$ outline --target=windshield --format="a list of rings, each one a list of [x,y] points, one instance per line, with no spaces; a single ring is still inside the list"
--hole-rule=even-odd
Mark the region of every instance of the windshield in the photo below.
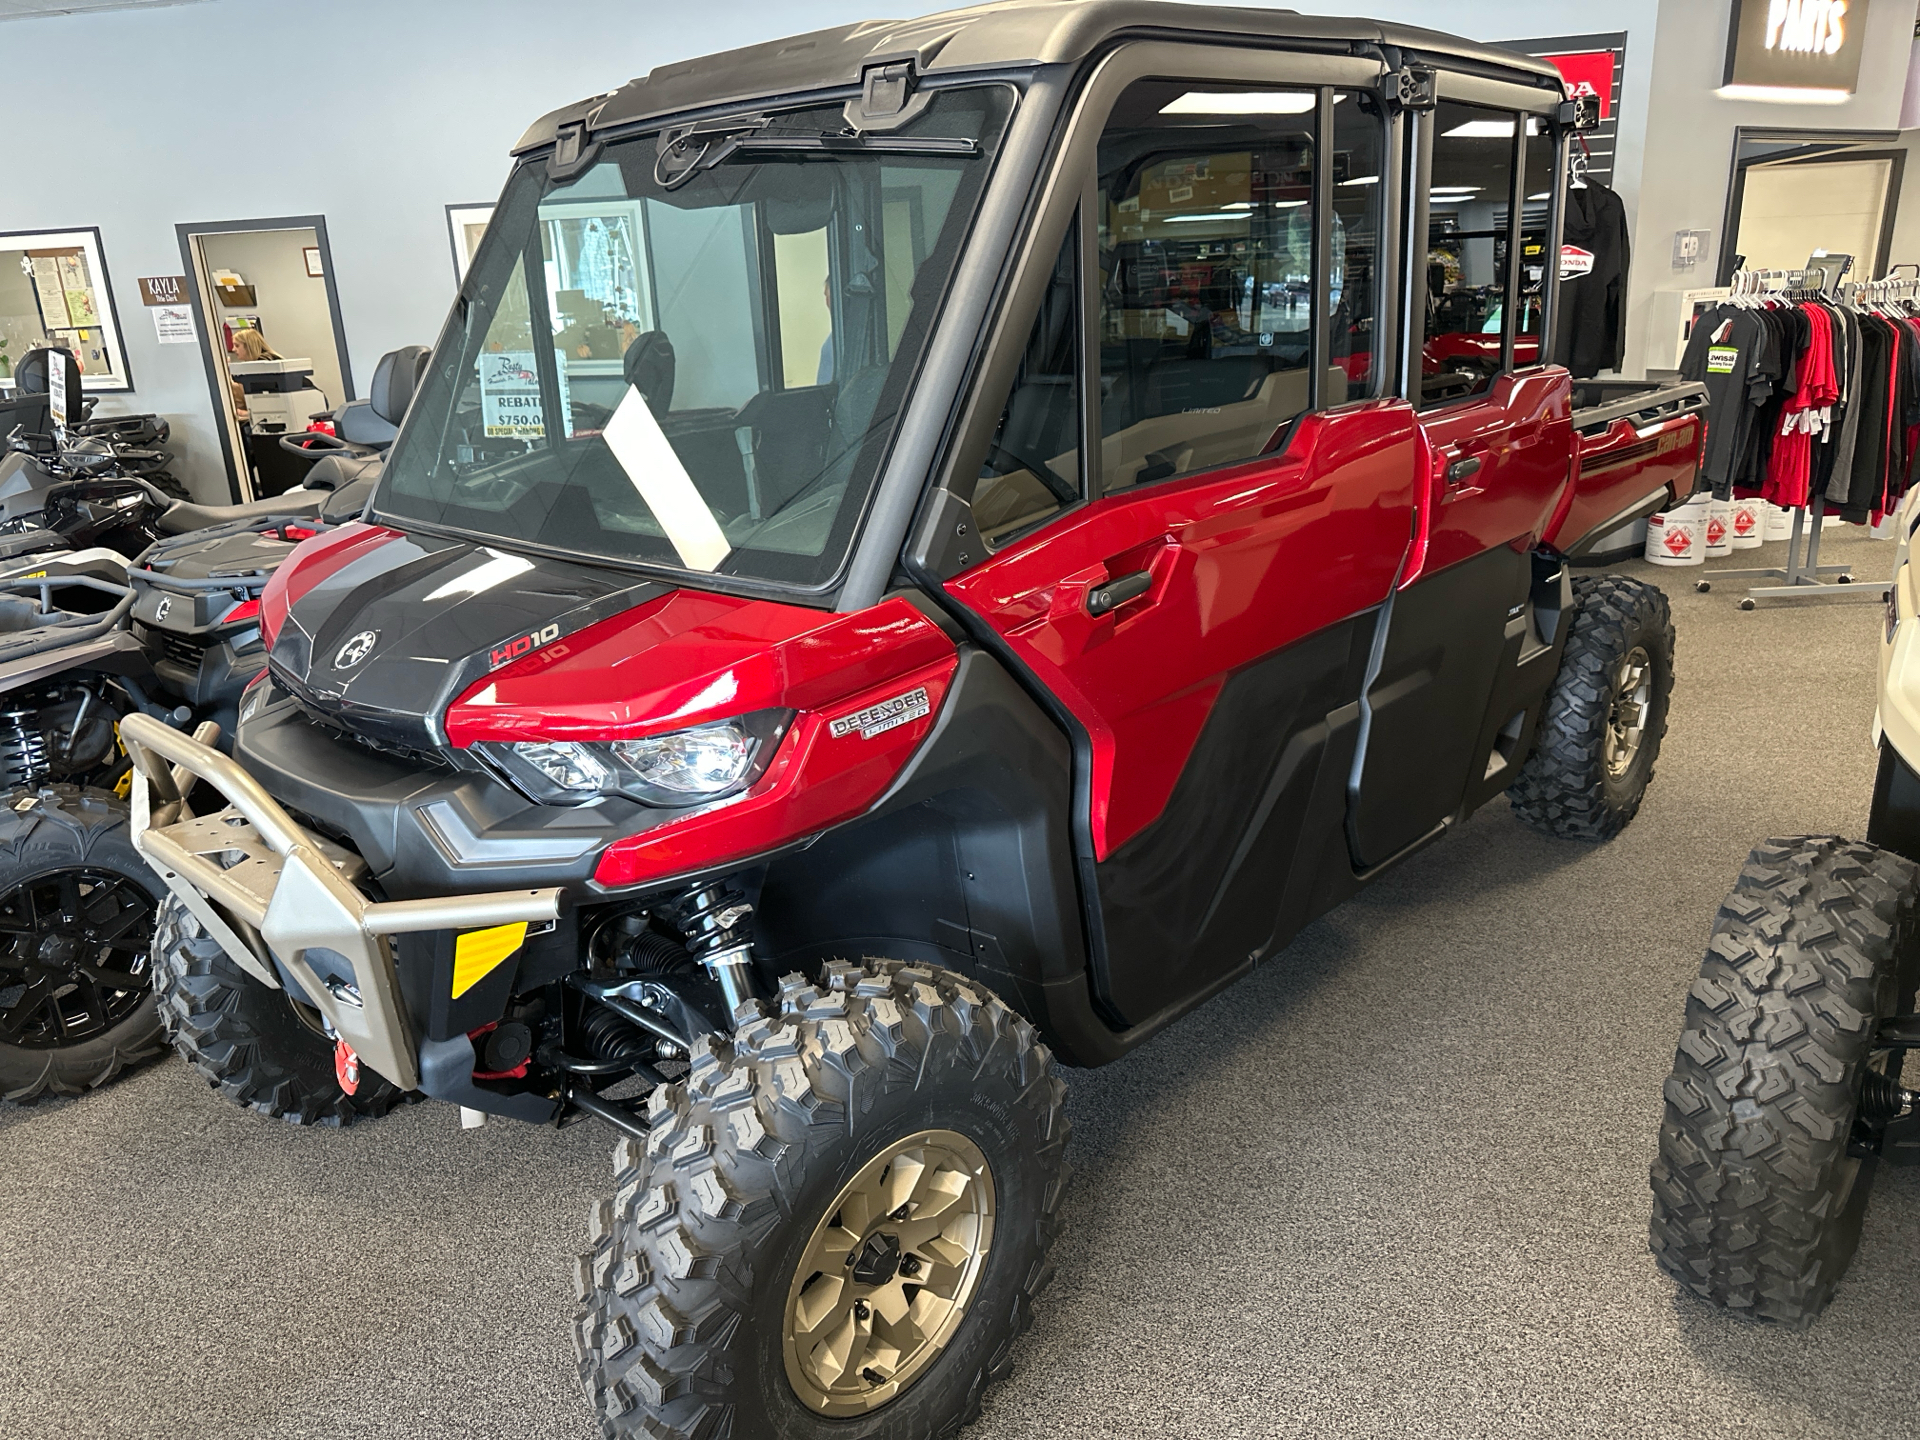
[[[900,412],[1009,111],[1011,91],[998,85],[939,92],[917,120],[890,134],[849,139],[840,106],[781,114],[748,145],[709,144],[707,162],[681,174],[665,162],[657,134],[614,142],[570,184],[550,185],[543,160],[521,167],[504,192],[375,496],[377,515],[609,560],[821,587],[838,572]]]

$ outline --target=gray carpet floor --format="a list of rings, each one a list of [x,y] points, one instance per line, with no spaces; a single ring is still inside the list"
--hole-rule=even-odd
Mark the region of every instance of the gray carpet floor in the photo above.
[[[1685,994],[1716,906],[1754,840],[1782,832],[1863,832],[1870,792],[1876,607],[1738,609],[1732,585],[1696,595],[1699,572],[1632,565],[1672,595],[1680,642],[1672,726],[1646,806],[1623,838],[1599,849],[1538,838],[1498,804],[1306,933],[1261,971],[1116,1066],[1069,1074],[1076,1172],[1057,1272],[1010,1381],[991,1392],[977,1440],[1011,1437],[1912,1437],[1912,1336],[1920,1326],[1920,1173],[1882,1172],[1854,1271],[1819,1326],[1796,1336],[1740,1325],[1677,1293],[1648,1257],[1646,1172]],[[348,1132],[303,1132],[230,1109],[171,1059],[82,1100],[0,1111],[0,1437],[32,1437],[590,1437],[571,1368],[567,1263],[611,1174],[608,1132],[591,1124],[557,1132],[498,1122],[464,1134],[451,1108],[425,1104]],[[1879,582],[1892,548],[1850,530],[1828,549]]]

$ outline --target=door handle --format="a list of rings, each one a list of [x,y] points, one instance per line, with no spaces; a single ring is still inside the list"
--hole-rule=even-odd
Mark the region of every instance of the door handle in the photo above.
[[[1119,605],[1146,593],[1153,584],[1151,571],[1141,570],[1121,575],[1086,591],[1085,604],[1088,614],[1095,617],[1106,615]]]
[[[1454,460],[1448,466],[1446,472],[1446,482],[1450,485],[1457,485],[1472,477],[1481,470],[1483,462],[1479,456],[1466,456]]]

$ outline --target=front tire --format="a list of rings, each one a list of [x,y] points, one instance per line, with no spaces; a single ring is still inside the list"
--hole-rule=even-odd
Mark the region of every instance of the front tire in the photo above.
[[[356,1094],[348,1095],[339,1084],[334,1067],[335,1043],[322,1030],[317,1013],[300,1005],[284,991],[273,990],[239,967],[178,899],[169,895],[159,913],[154,936],[155,985],[166,1035],[176,1049],[215,1089],[234,1103],[291,1124],[341,1126],[388,1113],[404,1096],[399,1088],[362,1064]]]
[[[131,844],[128,805],[114,796],[69,784],[16,792],[0,810],[0,1099],[25,1104],[51,1094],[73,1096],[109,1082],[129,1067],[161,1053],[164,1044],[151,993],[150,944],[156,909],[167,890]]]
[[[1693,1293],[1744,1318],[1803,1329],[1825,1308],[1857,1248],[1876,1160],[1854,1146],[1862,1092],[1872,1070],[1898,1083],[1903,1052],[1872,1048],[1880,1021],[1907,1008],[1915,991],[1915,865],[1886,851],[1830,836],[1769,841],[1755,848],[1722,909],[1686,1007],[1686,1025],[1665,1090],[1665,1113],[1650,1181],[1655,1195],[1649,1241],[1660,1266]]]
[[[952,1433],[977,1415],[983,1387],[1004,1375],[1048,1269],[1065,1179],[1065,1089],[1031,1026],[971,981],[928,965],[830,964],[824,990],[791,976],[782,985],[779,1015],[696,1045],[686,1081],[655,1090],[646,1145],[624,1139],[615,1149],[617,1193],[592,1215],[593,1249],[578,1262],[576,1341],[582,1379],[606,1436],[682,1440],[725,1434],[736,1440],[905,1440]]]
[[[1576,577],[1573,612],[1559,672],[1545,700],[1532,754],[1508,793],[1515,813],[1531,827],[1557,837],[1600,843],[1618,835],[1636,814],[1652,776],[1665,730],[1673,678],[1674,630],[1666,597],[1657,587],[1621,576]]]

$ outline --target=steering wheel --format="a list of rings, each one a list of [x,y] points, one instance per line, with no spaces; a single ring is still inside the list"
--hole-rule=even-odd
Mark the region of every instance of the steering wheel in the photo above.
[[[1045,462],[1028,458],[998,441],[989,441],[987,455],[989,459],[997,456],[1012,463],[1015,468],[1032,473],[1062,506],[1071,506],[1077,503],[1080,497],[1075,486],[1053,472]]]

